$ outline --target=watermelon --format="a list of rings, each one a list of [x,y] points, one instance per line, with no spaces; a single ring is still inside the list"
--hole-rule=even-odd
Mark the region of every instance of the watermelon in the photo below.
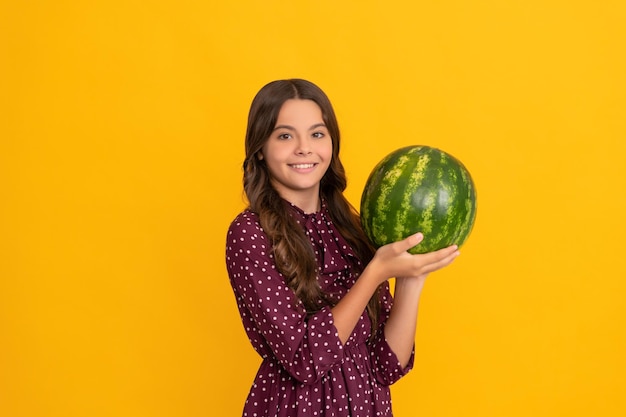
[[[375,166],[367,180],[362,194],[360,208],[361,221],[364,231],[375,247],[398,241],[418,232],[422,232],[425,236],[422,242],[408,251],[413,254],[430,252],[455,244],[461,246],[467,239],[472,229],[476,214],[476,193],[474,183],[468,171],[460,161],[444,151],[428,146],[408,146],[396,150],[385,157]]]

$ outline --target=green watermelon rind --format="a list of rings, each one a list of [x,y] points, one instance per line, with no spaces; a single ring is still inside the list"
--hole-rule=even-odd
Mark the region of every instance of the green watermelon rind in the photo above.
[[[446,152],[427,146],[407,146],[391,153],[381,160],[373,169],[366,183],[361,199],[361,220],[363,229],[376,248],[400,240],[420,231],[424,234],[424,241],[408,251],[412,253],[426,253],[455,244],[460,246],[464,244],[472,230],[476,214],[476,189],[470,173],[460,161]]]

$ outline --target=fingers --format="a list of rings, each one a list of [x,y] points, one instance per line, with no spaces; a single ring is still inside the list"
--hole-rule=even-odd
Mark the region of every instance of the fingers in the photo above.
[[[435,251],[425,254],[423,255],[431,257],[434,261],[435,261],[439,259],[443,259],[449,256],[455,254],[453,253],[458,252],[458,246],[456,245],[451,245],[451,246]]]
[[[419,232],[404,239],[395,243],[396,247],[399,252],[403,252],[407,251],[422,242],[424,235],[420,232]]]
[[[399,241],[379,248],[375,257],[377,265],[382,267],[384,279],[400,276],[417,276],[430,273],[438,270],[448,265],[459,255],[458,246],[454,245],[435,251],[423,254],[410,254],[407,250],[419,244],[424,238],[423,233],[417,233]]]
[[[447,248],[442,249],[438,251],[432,252],[421,256],[428,257],[428,259],[423,259],[423,269],[425,273],[430,273],[438,270],[450,264],[454,259],[460,255],[457,245],[454,245]]]

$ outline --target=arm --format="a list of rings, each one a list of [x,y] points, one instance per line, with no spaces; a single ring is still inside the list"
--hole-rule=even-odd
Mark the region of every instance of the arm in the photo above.
[[[426,275],[413,278],[397,278],[395,288],[393,305],[388,319],[384,328],[384,334],[388,344],[396,355],[399,362],[402,368],[407,366],[412,356],[416,332],[417,319],[419,302],[420,297],[426,277]]]
[[[226,253],[227,268],[244,326],[252,345],[263,358],[275,358],[294,379],[304,383],[315,382],[334,365],[343,359],[343,345],[339,339],[334,324],[330,308],[326,307],[312,315],[308,316],[303,306],[291,289],[285,285],[283,276],[277,271],[271,253],[271,247],[264,233],[253,215],[249,214],[235,220],[228,231]]]
[[[333,310],[335,324],[339,331],[339,336],[344,344],[355,325],[354,310],[358,308],[363,311],[375,287],[380,281],[384,282],[391,277],[411,277],[396,279],[395,297],[390,296],[388,284],[384,286],[381,298],[383,309],[381,318],[382,328],[376,336],[370,350],[374,375],[380,384],[391,385],[409,371],[412,367],[414,342],[419,300],[426,276],[430,273],[449,265],[459,254],[457,246],[453,246],[424,255],[411,255],[406,250],[418,244],[424,238],[420,233],[406,239],[379,248],[375,256],[350,291]],[[347,305],[340,305],[345,301]]]
[[[419,233],[398,242],[386,245],[378,249],[374,257],[351,289],[332,310],[335,324],[342,344],[347,341],[373,293],[380,284],[392,277],[419,277],[442,268],[451,263],[459,254],[456,245],[426,254],[418,255],[412,255],[406,251],[422,241],[423,235]],[[409,356],[412,350],[414,337],[408,337],[402,334],[412,327],[409,333],[414,335],[417,316],[417,305],[424,280],[410,278],[408,282],[400,279],[400,299],[395,301],[390,318],[391,322],[391,330],[385,330],[385,337],[390,339],[390,344],[393,351],[401,355],[400,361],[408,361],[405,352],[410,338]]]
[[[282,276],[275,268],[269,242],[253,214],[235,219],[228,232],[226,256],[229,276],[246,330],[253,346],[265,358],[273,355],[292,376],[302,383],[312,382],[318,379],[343,358],[343,346],[351,335],[370,298],[380,284],[393,276],[414,276],[441,268],[449,263],[456,255],[450,248],[424,255],[411,255],[406,251],[420,242],[422,238],[420,234],[380,248],[352,288],[332,310],[326,307],[308,318],[302,304],[285,284]]]

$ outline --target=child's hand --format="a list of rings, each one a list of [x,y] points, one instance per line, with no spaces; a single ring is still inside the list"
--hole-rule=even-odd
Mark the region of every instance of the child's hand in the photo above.
[[[378,273],[381,278],[381,282],[393,277],[414,277],[428,274],[449,265],[459,254],[457,245],[453,245],[433,252],[413,255],[407,251],[421,242],[424,238],[422,233],[418,233],[403,240],[380,247],[376,252],[374,257],[368,266],[374,268]]]

